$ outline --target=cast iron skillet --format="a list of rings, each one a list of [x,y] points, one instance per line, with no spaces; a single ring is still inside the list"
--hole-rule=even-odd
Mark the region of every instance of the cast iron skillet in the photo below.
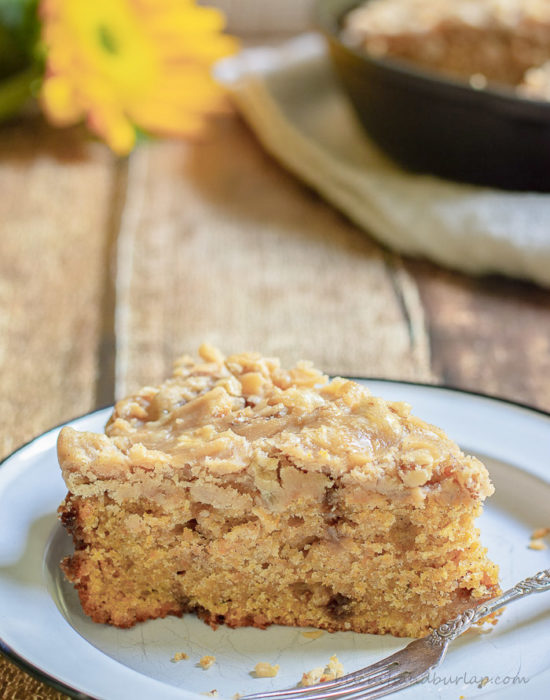
[[[416,68],[398,60],[378,59],[344,44],[340,39],[341,20],[350,9],[358,4],[358,0],[317,0],[316,21],[327,38],[336,71],[364,127],[381,148],[408,170],[435,174],[460,181],[517,190],[550,191],[550,103],[517,97],[511,88],[475,90],[466,83]]]

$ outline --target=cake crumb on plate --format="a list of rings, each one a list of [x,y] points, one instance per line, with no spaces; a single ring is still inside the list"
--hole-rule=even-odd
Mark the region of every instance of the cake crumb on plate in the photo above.
[[[172,658],[171,661],[174,663],[178,662],[182,660],[185,660],[189,658],[187,654],[183,652],[176,652]]]
[[[301,680],[298,685],[300,687],[308,687],[316,684],[320,682],[321,675],[323,674],[323,667],[318,667],[304,673]]]
[[[325,667],[317,667],[308,672],[304,673],[300,682],[298,685],[301,687],[308,687],[321,682],[331,681],[341,677],[344,675],[344,667],[335,655],[332,655]]]
[[[202,668],[206,670],[210,668],[215,662],[217,657],[209,655],[205,655],[199,660],[198,665],[202,667]]]
[[[530,537],[530,543],[528,544],[528,548],[537,551],[543,551],[549,548],[543,540],[543,538],[547,537],[550,533],[550,527],[541,527],[533,531]]]
[[[464,634],[473,635],[471,636],[479,635],[483,635],[491,632],[491,628],[489,628],[482,626],[474,625],[467,630]],[[488,620],[487,619],[487,623],[492,624],[492,621]]]
[[[260,662],[256,664],[254,670],[254,674],[256,678],[274,677],[277,675],[280,667],[279,665],[272,665],[267,662]]]
[[[306,631],[302,632],[302,636],[312,640],[316,639],[320,637],[324,634],[324,631],[322,630],[317,629],[317,630]]]

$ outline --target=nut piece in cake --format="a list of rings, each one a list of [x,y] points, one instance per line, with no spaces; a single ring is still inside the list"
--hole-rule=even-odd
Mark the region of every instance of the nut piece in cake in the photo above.
[[[198,362],[186,356],[177,361],[173,376],[157,387],[148,387],[117,403],[103,435],[64,428],[59,436],[58,455],[68,494],[60,509],[62,521],[74,537],[75,552],[62,563],[66,576],[76,587],[84,610],[94,621],[128,628],[141,620],[194,612],[214,627],[223,623],[233,627],[277,624],[419,637],[471,606],[498,593],[497,569],[480,543],[476,523],[484,499],[493,492],[487,471],[478,459],[466,455],[439,429],[412,415],[409,405],[373,397],[365,386],[344,378],[329,379],[309,363],[303,362],[284,370],[278,360],[250,352],[225,357],[218,351],[203,345]]]

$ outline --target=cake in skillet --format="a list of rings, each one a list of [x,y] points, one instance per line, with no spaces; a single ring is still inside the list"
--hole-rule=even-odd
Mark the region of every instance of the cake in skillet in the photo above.
[[[84,610],[94,621],[126,628],[147,619],[194,612],[211,625],[267,627],[271,623],[418,637],[472,605],[494,596],[498,590],[497,567],[489,561],[475,525],[483,500],[493,492],[487,471],[478,459],[465,455],[442,431],[412,415],[408,404],[375,398],[364,385],[342,378],[329,379],[305,361],[286,371],[277,360],[248,352],[227,357],[206,344],[200,348],[200,362],[186,356],[178,360],[172,377],[157,387],[147,387],[117,403],[103,435],[63,428],[58,441],[59,459],[68,494],[60,509],[61,519],[74,538],[74,553],[62,563],[65,574],[77,589]]]
[[[548,69],[539,70],[550,60],[550,1],[540,0],[369,0],[350,12],[345,19],[343,32],[346,41],[378,57],[389,57],[410,61],[417,65],[471,81],[473,87],[483,87],[488,83],[517,86],[519,93],[538,99],[549,99]]]

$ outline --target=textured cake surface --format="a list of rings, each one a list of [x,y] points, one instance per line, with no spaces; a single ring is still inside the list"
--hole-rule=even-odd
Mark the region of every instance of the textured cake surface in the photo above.
[[[550,3],[545,0],[371,0],[349,13],[345,21],[344,36],[348,42],[366,49],[370,54],[408,60],[424,67],[471,80],[473,87],[484,87],[487,82],[517,86],[520,93],[538,99],[549,99],[548,69],[539,71],[550,59]]]
[[[225,357],[209,346],[200,347],[200,362],[184,356],[176,365],[173,376],[158,387],[148,387],[117,403],[103,435],[62,429],[58,443],[59,460],[69,493],[59,510],[64,523],[73,534],[76,552],[62,563],[65,573],[77,588],[84,611],[96,621],[126,627],[145,619],[194,611],[211,624],[266,626],[273,623],[417,637],[473,604],[493,596],[498,590],[497,569],[487,558],[474,523],[484,499],[493,492],[486,469],[476,458],[467,456],[442,431],[411,415],[409,405],[373,397],[363,385],[341,378],[330,380],[305,361],[286,371],[277,360],[250,353]]]

